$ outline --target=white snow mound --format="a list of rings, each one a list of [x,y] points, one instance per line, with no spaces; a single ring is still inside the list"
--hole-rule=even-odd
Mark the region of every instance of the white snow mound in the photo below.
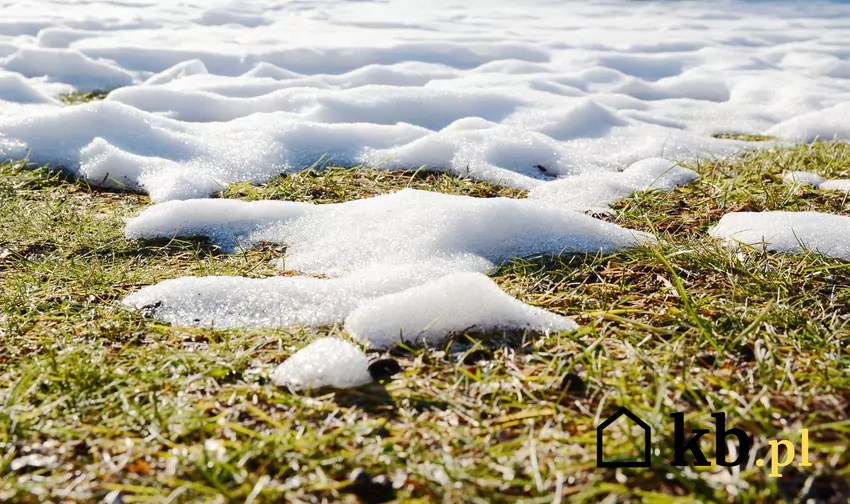
[[[810,185],[817,189],[842,192],[850,192],[850,179],[826,179],[818,174],[811,172],[797,171],[788,172],[783,175],[783,181],[787,184]]]
[[[735,212],[723,216],[717,225],[710,229],[709,234],[714,237],[724,239],[731,245],[745,244],[758,247],[765,246],[768,250],[796,254],[810,251],[824,255],[850,261],[850,217],[816,212],[794,212],[777,211],[773,212]]]
[[[529,198],[543,200],[568,208],[580,211],[605,211],[609,205],[628,196],[631,192],[650,190],[669,190],[676,186],[687,184],[699,178],[697,173],[668,160],[659,158],[648,158],[637,162],[615,176],[609,173],[568,176],[547,184],[539,185],[529,193]]]
[[[794,141],[807,143],[822,140],[850,140],[850,123],[847,119],[850,115],[850,102],[845,102],[826,109],[814,111],[797,117],[792,118],[778,124],[767,130],[766,135],[775,136]]]
[[[336,275],[376,266],[399,266],[436,259],[453,261],[462,266],[475,258],[495,263],[517,257],[556,253],[592,253],[616,251],[653,240],[652,236],[539,201],[502,198],[477,198],[406,189],[395,193],[340,204],[312,205],[281,202],[248,203],[224,200],[172,202],[154,206],[128,222],[125,233],[128,238],[162,238],[206,236],[227,250],[260,242],[278,243],[287,246],[286,267],[305,273]]]
[[[464,264],[435,260],[401,267],[366,269],[337,278],[327,279],[304,277],[274,277],[258,279],[239,277],[186,277],[164,281],[131,294],[123,300],[123,304],[142,310],[148,314],[175,325],[224,328],[281,328],[294,325],[317,326],[328,326],[342,322],[351,312],[366,301],[410,288],[457,270],[486,271],[491,265],[483,260],[471,260]]]
[[[475,198],[408,189],[391,194],[345,203],[321,206],[301,218],[258,235],[260,240],[285,243],[287,247],[286,266],[303,272],[333,274],[379,265],[399,265],[439,258],[465,261],[469,256],[480,257],[497,264],[510,258],[556,253],[587,253],[610,252],[632,247],[654,239],[649,235],[634,231],[581,214],[535,201],[504,198]]]
[[[76,50],[46,48],[24,47],[4,60],[0,60],[0,68],[21,74],[25,77],[42,77],[51,82],[60,82],[70,84],[82,91],[86,91],[100,88],[109,89],[132,84],[134,80],[130,73],[116,66],[112,62],[93,59]]]
[[[309,203],[270,200],[249,202],[239,200],[217,199],[191,199],[183,201],[170,201],[149,207],[139,217],[128,219],[125,228],[125,236],[130,239],[145,239],[187,237],[206,237],[227,251],[250,247],[252,235],[273,225],[282,225],[303,216],[316,207]]]
[[[271,376],[274,383],[282,387],[287,387],[292,390],[313,389],[324,387],[331,387],[339,389],[355,387],[370,383],[372,379],[368,369],[369,361],[361,349],[350,343],[338,338],[326,337],[314,341],[294,354],[274,370]]]
[[[4,72],[0,71],[0,102],[4,101],[8,102],[24,104],[46,104],[59,105],[59,101],[52,98],[46,95],[37,89],[18,74]]]
[[[578,326],[571,320],[523,303],[506,294],[487,276],[477,273],[457,273],[446,276],[423,285],[375,299],[365,303],[351,313],[345,320],[345,329],[354,338],[372,348],[389,348],[400,342],[421,345],[437,345],[449,335],[467,332],[490,332],[511,330],[528,331],[543,333],[572,330]]]
[[[265,182],[274,175],[311,165],[324,156],[344,165],[357,164],[375,150],[421,137],[426,131],[410,125],[340,124],[309,123],[288,117],[285,113],[269,114],[222,123],[192,124],[145,113],[116,101],[103,101],[72,107],[40,107],[28,115],[14,114],[8,118],[0,116],[0,157],[22,159],[28,156],[33,163],[65,166],[97,186],[120,188],[150,193],[153,202],[211,196],[233,181]]]

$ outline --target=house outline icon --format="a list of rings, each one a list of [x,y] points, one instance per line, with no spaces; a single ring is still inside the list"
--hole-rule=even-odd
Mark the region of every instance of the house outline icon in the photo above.
[[[596,427],[597,447],[597,467],[604,468],[619,468],[638,467],[647,468],[651,467],[651,426],[642,420],[626,407],[621,407],[616,412],[603,422]],[[625,416],[644,431],[644,456],[642,461],[604,461],[603,446],[604,430],[623,416]]]

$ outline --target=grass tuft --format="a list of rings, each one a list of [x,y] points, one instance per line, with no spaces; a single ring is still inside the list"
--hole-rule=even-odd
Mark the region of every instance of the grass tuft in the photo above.
[[[722,133],[714,135],[714,138],[746,141],[753,142],[764,142],[774,140],[776,138],[769,136],[738,133]]]
[[[292,201],[305,201],[320,204],[335,203],[371,197],[408,188],[475,197],[511,197],[516,198],[525,197],[525,192],[517,189],[497,186],[440,172],[428,171],[420,169],[413,172],[402,170],[369,170],[362,167],[344,168],[332,166],[320,169],[313,168],[290,174],[285,174],[274,178],[267,183],[259,186],[246,182],[232,184],[221,193],[221,198],[236,198],[248,201],[267,199],[278,199]]]
[[[60,95],[58,98],[61,102],[67,105],[76,105],[104,99],[109,94],[110,90],[92,90],[90,91],[81,92],[77,91]]]

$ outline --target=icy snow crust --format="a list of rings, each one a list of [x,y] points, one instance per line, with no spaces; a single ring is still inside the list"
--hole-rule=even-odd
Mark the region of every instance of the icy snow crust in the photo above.
[[[788,253],[799,253],[809,251],[832,257],[850,261],[850,217],[816,212],[793,212],[775,211],[773,212],[736,212],[725,215],[709,232],[712,236],[725,239],[731,245],[745,244],[759,247],[763,246],[769,250]]]
[[[324,157],[338,164],[437,169],[530,190],[556,200],[561,189],[569,205],[576,206],[575,185],[608,201],[635,185],[613,173],[647,158],[660,157],[675,161],[697,155],[725,155],[749,145],[711,137],[722,132],[765,134],[795,141],[850,136],[850,29],[850,5],[824,2],[574,2],[482,0],[347,2],[332,0],[173,3],[164,0],[148,2],[142,9],[133,3],[41,0],[4,5],[0,31],[0,156],[65,166],[93,184],[150,193],[154,201],[206,197],[237,180],[261,182],[282,171],[297,170]],[[118,88],[104,102],[66,108],[51,97],[73,89]],[[588,176],[555,185],[553,178]]]

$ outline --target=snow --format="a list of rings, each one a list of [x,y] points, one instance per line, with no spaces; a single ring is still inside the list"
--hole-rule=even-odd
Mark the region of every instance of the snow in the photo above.
[[[280,172],[311,164],[327,153],[331,158],[351,162],[364,147],[379,148],[416,136],[421,130],[410,125],[397,127],[354,124],[319,124],[279,120],[273,114],[221,123],[189,125],[167,118],[150,115],[112,100],[72,107],[58,108],[58,112],[42,109],[19,122],[20,116],[0,120],[0,152],[19,160],[30,154],[29,160],[38,163],[49,157],[55,164],[71,168],[77,166],[77,174],[98,186],[114,187],[118,186],[150,192],[153,201],[207,196],[236,180],[263,181]],[[275,165],[284,150],[294,165]],[[16,139],[12,139],[4,127],[14,123]],[[109,158],[105,162],[96,155],[108,150]]]
[[[768,129],[765,134],[799,142],[812,142],[820,140],[850,140],[850,123],[847,119],[850,115],[850,102],[838,104],[826,109],[807,113],[784,121]]]
[[[795,212],[773,211],[771,212],[735,212],[723,216],[717,225],[710,229],[709,234],[714,237],[723,239],[731,245],[744,244],[779,252],[797,254],[809,251],[832,257],[850,261],[850,216],[812,212]]]
[[[783,182],[790,185],[800,185],[811,186],[817,188],[826,181],[823,177],[816,173],[803,171],[791,171],[783,174]]]
[[[525,304],[504,293],[491,279],[479,273],[455,273],[416,287],[368,301],[358,307],[345,319],[345,329],[354,338],[372,348],[389,348],[400,342],[419,345],[433,345],[441,343],[447,335],[469,332],[487,333],[505,330],[516,330],[536,332],[569,331],[578,326],[571,320]]]
[[[65,166],[95,185],[146,192],[157,202],[211,196],[233,181],[264,182],[276,174],[311,165],[323,156],[341,165],[383,165],[392,168],[428,168],[549,194],[548,185],[587,186],[609,199],[635,185],[630,179],[621,187],[621,171],[646,158],[664,158],[672,164],[698,156],[724,156],[755,144],[712,137],[725,132],[772,135],[786,140],[849,138],[850,92],[847,23],[850,5],[824,2],[586,2],[564,5],[544,0],[526,2],[437,0],[426,5],[408,0],[344,2],[328,0],[177,3],[155,0],[141,7],[131,2],[38,0],[5,5],[0,31],[0,146],[0,156]],[[66,107],[51,99],[72,86],[79,90],[120,88],[100,104]]]
[[[812,172],[798,171],[793,171],[783,174],[783,181],[787,184],[808,185],[817,189],[842,192],[850,192],[850,179],[834,179],[828,180],[818,174]]]
[[[633,164],[622,172],[616,179],[604,174],[593,174],[568,176],[547,184],[538,186],[530,192],[529,198],[547,201],[573,210],[604,212],[609,205],[626,197],[635,191],[658,190],[669,190],[676,186],[686,184],[699,179],[698,173],[661,158],[647,158]]]
[[[594,253],[621,250],[652,240],[651,236],[539,201],[503,198],[477,198],[406,189],[395,193],[349,202],[316,206],[289,202],[245,202],[225,200],[193,200],[155,205],[127,223],[125,234],[130,239],[142,239],[206,236],[230,252],[259,242],[276,243],[287,246],[285,267],[309,274],[338,275],[371,267],[401,266],[440,259],[457,265],[455,269],[467,270],[469,263],[478,271],[511,258],[554,253]]]
[[[152,86],[168,84],[172,82],[186,79],[191,76],[196,75],[208,75],[208,71],[201,60],[194,59],[180,63],[157,74],[150,77],[144,81],[143,85]]]
[[[23,104],[58,104],[58,101],[48,96],[41,92],[19,75],[14,73],[0,72],[0,102],[4,101],[9,102]]]
[[[481,333],[504,331],[526,331],[541,333],[573,330],[577,325],[569,319],[526,305],[503,292],[485,274],[470,272],[451,272],[463,268],[453,263],[436,261],[400,267],[366,269],[337,278],[288,277],[282,276],[259,279],[236,277],[186,277],[164,281],[128,296],[123,303],[174,325],[227,328],[285,328],[293,325],[326,326],[341,324],[356,339],[373,348],[388,348],[402,336],[405,342],[419,344],[438,344],[450,335],[471,331]]]
[[[243,249],[251,246],[251,235],[274,224],[282,225],[305,214],[314,208],[313,204],[283,201],[262,201],[246,202],[238,200],[216,199],[193,199],[183,201],[171,201],[150,207],[139,216],[128,220],[125,229],[125,235],[131,239],[144,239],[186,237],[206,237],[228,251],[236,251],[242,243]]]
[[[7,71],[15,72],[25,77],[37,77],[44,76],[51,81],[70,84],[83,91],[101,88],[113,88],[130,85],[135,81],[130,73],[108,62],[95,60],[76,50],[29,47],[22,47],[2,62],[2,67]]]
[[[828,180],[822,183],[818,187],[819,189],[833,191],[846,192],[850,193],[850,179],[834,179],[832,180]]]
[[[650,236],[540,201],[456,196],[408,189],[391,194],[339,204],[318,205],[280,201],[245,202],[234,200],[199,199],[156,204],[128,222],[124,233],[131,239],[142,239],[204,236],[231,252],[262,241],[286,245],[285,267],[306,274],[318,274],[332,278],[282,277],[255,279],[228,277],[183,278],[164,281],[129,296],[124,302],[176,325],[196,325],[226,328],[262,328],[294,325],[327,326],[344,322],[348,330],[374,346],[386,347],[401,326],[418,342],[435,342],[450,333],[474,327],[478,330],[567,330],[575,326],[571,321],[526,306],[503,293],[482,273],[510,258],[554,253],[614,251],[654,240]],[[423,331],[434,318],[442,321]]]
[[[168,280],[146,287],[124,299],[123,304],[143,310],[148,314],[175,325],[227,328],[282,328],[294,325],[315,326],[329,326],[342,323],[351,312],[366,301],[402,291],[458,269],[486,270],[488,263],[469,261],[463,265],[453,262],[435,260],[429,262],[396,267],[385,267],[366,269],[331,279],[297,276],[279,276],[257,279],[238,277],[186,277]]]
[[[358,347],[339,338],[325,337],[314,341],[294,354],[274,370],[271,376],[274,383],[282,387],[287,387],[292,390],[313,389],[324,387],[331,387],[339,389],[355,387],[370,383],[372,379],[368,369],[369,362],[365,354]]]
[[[167,202],[153,206],[128,221],[124,232],[129,239],[206,237],[229,252],[261,242],[285,245],[284,267],[324,277],[284,276],[261,279],[230,277],[178,278],[145,288],[125,298],[124,303],[176,325],[197,325],[224,328],[273,328],[293,325],[328,326],[344,322],[351,334],[374,347],[387,347],[400,329],[413,341],[432,344],[453,333],[474,329],[478,331],[531,330],[538,332],[569,330],[576,326],[569,320],[523,304],[504,293],[482,273],[511,258],[546,254],[611,252],[655,240],[650,236],[544,202],[527,199],[475,198],[408,189],[390,194],[344,203],[320,205],[281,201],[248,202],[219,199],[200,199]],[[657,179],[656,172],[669,169],[669,165],[652,162],[631,169],[635,181],[646,175],[645,186]]]

